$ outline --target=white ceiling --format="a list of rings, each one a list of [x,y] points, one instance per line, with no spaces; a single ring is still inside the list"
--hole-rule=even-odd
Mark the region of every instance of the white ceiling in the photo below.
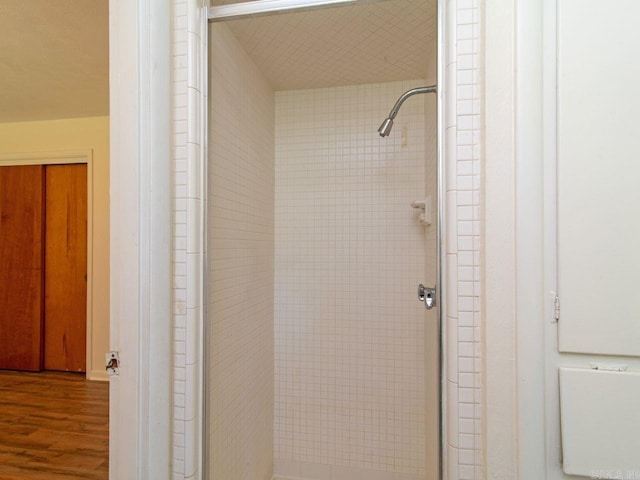
[[[437,25],[436,0],[387,0],[375,3],[335,7],[302,12],[256,17],[226,22],[242,45],[276,90],[286,90],[372,83],[424,78],[429,56],[435,54],[436,31]],[[213,5],[240,3],[236,0],[212,0]],[[211,52],[215,55],[215,45]]]
[[[108,84],[108,0],[0,0],[0,122],[7,122],[107,115],[109,107]]]

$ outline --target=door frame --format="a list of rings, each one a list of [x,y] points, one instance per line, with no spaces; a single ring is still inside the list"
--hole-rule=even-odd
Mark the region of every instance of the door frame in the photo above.
[[[171,52],[172,3],[149,0],[109,0],[110,142],[110,349],[119,353],[119,374],[110,377],[109,476],[110,480],[127,479],[166,480],[170,479],[172,433],[171,429],[173,354],[172,350],[171,225]]]
[[[518,409],[518,395],[524,390],[518,390],[519,373],[525,369],[517,350],[523,325],[516,318],[524,304],[517,304],[517,291],[523,284],[516,285],[516,273],[524,274],[525,270],[516,271],[516,260],[524,252],[526,227],[534,227],[539,217],[517,217],[516,208],[523,208],[532,198],[519,191],[516,198],[516,175],[523,172],[516,169],[517,145],[525,146],[527,131],[515,127],[527,112],[516,108],[516,95],[527,93],[524,76],[516,76],[516,64],[530,58],[521,56],[522,50],[516,53],[516,48],[526,46],[518,43],[516,21],[527,21],[518,13],[527,11],[527,0],[488,1],[484,2],[483,21],[483,93],[483,142],[484,152],[482,228],[483,257],[482,261],[484,338],[483,343],[483,423],[484,473],[495,478],[520,478],[518,468],[520,459],[519,433],[525,413]],[[532,365],[539,361],[538,351],[531,358]],[[521,159],[527,150],[520,150]]]
[[[92,339],[93,333],[93,211],[93,193],[94,187],[93,164],[93,149],[26,153],[12,153],[0,155],[0,166],[54,165],[75,164],[87,164],[87,276],[86,325],[86,378],[90,380],[100,380],[104,381],[109,379],[101,365],[93,365],[92,359],[93,345]]]

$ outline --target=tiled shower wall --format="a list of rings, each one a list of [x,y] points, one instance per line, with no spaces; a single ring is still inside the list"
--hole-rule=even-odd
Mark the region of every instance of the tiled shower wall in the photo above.
[[[402,91],[425,84],[423,80],[276,93],[276,169],[275,370],[275,473],[292,478],[373,479],[374,471],[389,473],[375,478],[394,479],[393,472],[404,474],[403,479],[425,479],[425,384],[424,307],[416,299],[416,286],[424,280],[425,256],[425,228],[417,219],[418,212],[410,207],[412,201],[424,198],[424,175],[425,163],[424,96],[416,96],[404,104],[390,137],[380,138],[376,130]]]
[[[203,422],[202,409],[202,386],[199,380],[202,367],[201,328],[203,312],[202,284],[204,263],[203,223],[202,214],[204,209],[203,182],[205,142],[202,133],[204,114],[202,106],[207,93],[203,75],[204,60],[201,49],[203,8],[201,0],[172,0],[172,119],[173,209],[172,216],[173,238],[173,353],[172,480],[202,479],[201,460],[202,455],[200,433]]]
[[[210,42],[217,47],[210,53],[210,99],[208,197],[208,320],[210,327],[210,367],[208,373],[210,389],[207,407],[210,417],[210,472],[213,479],[254,480],[270,480],[273,473],[274,323],[274,101],[272,88],[241,47],[226,25],[217,23],[209,27]]]
[[[449,480],[478,480],[482,479],[482,388],[480,242],[480,200],[481,151],[480,44],[480,0],[446,0],[447,29],[446,34],[446,134],[447,152],[445,177],[446,201],[446,312],[447,332],[446,352],[447,374],[447,468]]]
[[[185,436],[186,419],[185,408],[186,386],[186,364],[187,274],[187,237],[197,234],[198,225],[187,225],[187,182],[188,156],[187,131],[199,127],[187,124],[188,103],[187,68],[189,60],[187,54],[187,12],[193,15],[198,13],[186,0],[174,0],[172,4],[173,8],[172,25],[173,34],[172,45],[172,151],[173,205],[172,220],[173,240],[172,244],[173,298],[173,357],[172,448],[172,480],[183,480],[187,478],[186,471],[195,472],[195,465],[185,465]]]

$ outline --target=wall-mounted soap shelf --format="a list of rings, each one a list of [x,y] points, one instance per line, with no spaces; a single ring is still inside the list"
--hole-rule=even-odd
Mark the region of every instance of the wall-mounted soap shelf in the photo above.
[[[431,196],[427,196],[424,200],[420,200],[412,202],[411,205],[412,208],[420,210],[421,212],[418,218],[421,224],[427,226],[431,225],[432,221],[431,212]]]

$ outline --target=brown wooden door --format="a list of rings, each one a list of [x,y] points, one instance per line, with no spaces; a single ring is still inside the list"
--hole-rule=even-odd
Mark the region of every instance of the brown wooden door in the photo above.
[[[45,307],[44,366],[45,370],[78,371],[84,372],[86,368],[87,252],[87,168],[85,164],[51,165],[46,167],[45,260]]]
[[[9,369],[39,371],[42,367],[43,275],[43,166],[10,166],[0,168],[0,369]]]

